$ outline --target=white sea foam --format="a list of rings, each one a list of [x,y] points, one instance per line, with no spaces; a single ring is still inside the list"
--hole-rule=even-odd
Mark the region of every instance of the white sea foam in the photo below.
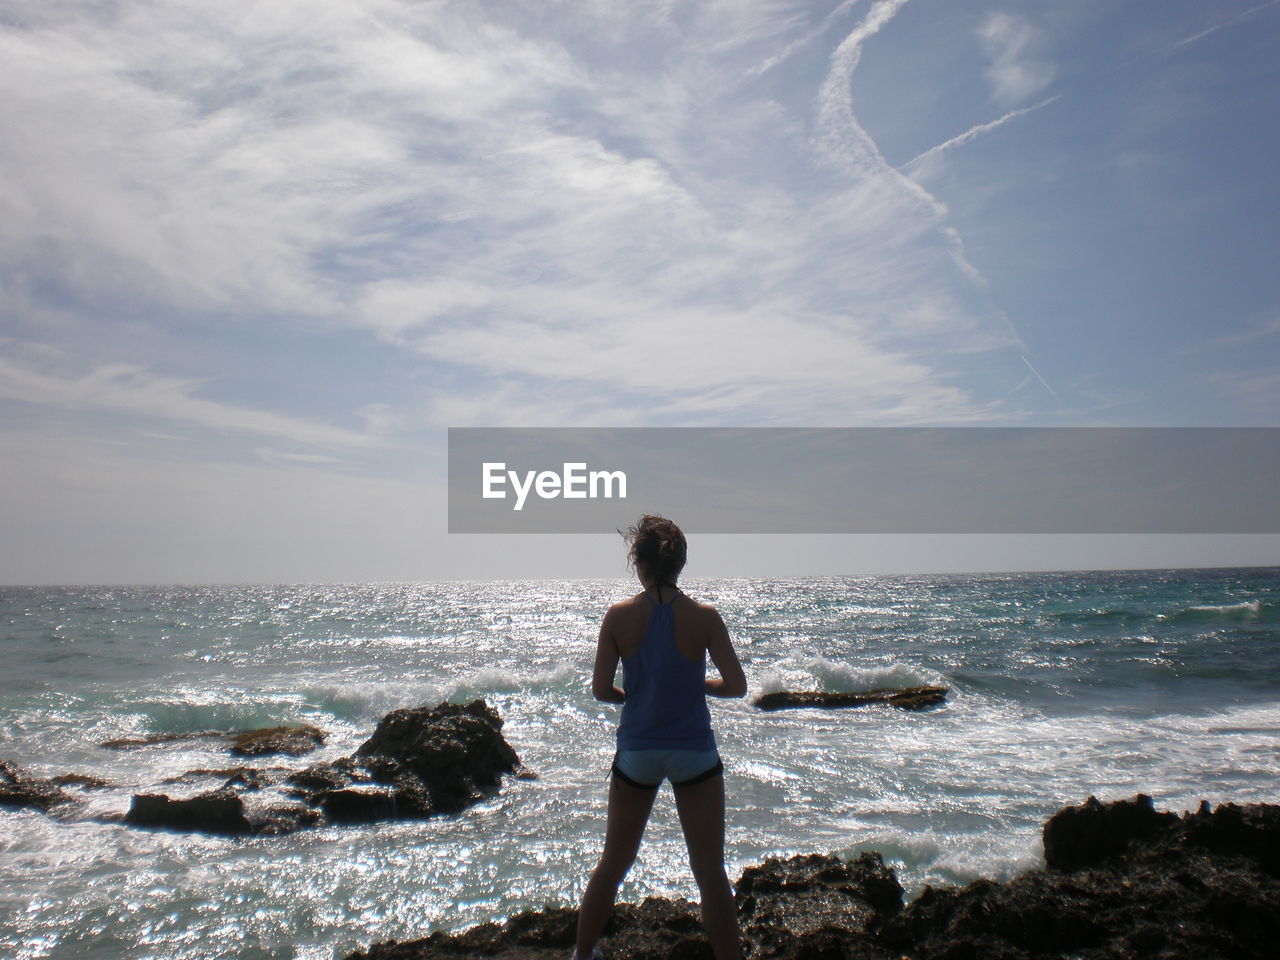
[[[1257,599],[1251,601],[1218,605],[1195,605],[1189,608],[1190,610],[1204,612],[1224,614],[1259,614],[1261,607],[1261,601]]]
[[[871,690],[898,689],[926,685],[947,685],[944,674],[915,664],[892,662],[869,665],[858,665],[825,657],[811,657],[798,661],[784,661],[769,668],[762,673],[758,684],[760,692],[767,693],[783,690],[818,690],[836,692],[862,692]]]

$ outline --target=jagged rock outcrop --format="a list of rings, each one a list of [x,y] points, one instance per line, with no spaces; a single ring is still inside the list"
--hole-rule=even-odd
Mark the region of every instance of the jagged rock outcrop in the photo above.
[[[886,689],[855,692],[801,691],[780,691],[764,694],[753,702],[757,708],[767,711],[794,708],[815,708],[834,709],[883,704],[909,710],[919,710],[939,705],[945,702],[949,687],[919,686],[897,690]]]
[[[433,709],[395,710],[382,719],[371,737],[357,751],[355,757],[375,774],[375,780],[396,785],[398,799],[408,792],[410,807],[417,809],[429,802],[429,812],[456,812],[482,794],[497,788],[502,775],[521,771],[519,757],[501,735],[502,718],[481,699],[462,706],[443,704]]]
[[[245,806],[242,794],[263,789],[277,780],[270,772],[245,767],[201,772],[229,774],[222,788],[179,801],[157,794],[135,796],[124,822],[132,825],[223,834],[277,834],[323,822],[358,823],[456,813],[499,787],[502,775],[525,773],[517,755],[501,734],[502,718],[481,699],[464,706],[445,703],[438,706],[396,710],[385,716],[367,741],[353,755],[314,765],[283,777],[287,794],[299,803],[253,808]],[[273,753],[281,750],[276,728],[265,732]]]
[[[502,776],[532,777],[502,735],[503,719],[481,699],[465,705],[448,704],[392,711],[380,721],[372,736],[352,755],[294,771],[281,767],[264,768],[249,766],[191,770],[164,782],[185,783],[220,776],[221,787],[182,798],[156,792],[135,793],[127,813],[97,814],[96,820],[139,827],[231,835],[274,835],[324,823],[357,823],[452,814],[499,788]],[[109,786],[106,780],[75,774],[43,780],[6,761],[0,761],[0,805],[33,807],[46,811],[80,800],[60,787],[60,782],[85,788]],[[228,738],[233,753],[247,756],[308,752],[325,739],[322,731],[306,726],[266,728],[233,737],[224,733],[162,735],[135,741],[111,741],[103,746],[121,747],[210,736]]]
[[[1028,960],[1272,960],[1280,939],[1280,806],[1261,804],[1208,806],[1183,816],[1155,811],[1149,797],[1102,804],[1095,799],[1059,811],[1045,825],[1046,846],[1053,851],[1045,866],[1003,883],[981,878],[961,888],[929,887],[904,909],[897,879],[875,853],[851,861],[816,855],[767,862],[745,870],[737,886],[739,915],[747,960]],[[576,911],[560,907],[516,915],[504,925],[485,924],[459,934],[437,933],[419,941],[381,943],[350,955],[346,960],[438,960],[479,957],[502,960],[564,958],[572,948]],[[619,905],[601,943],[609,960],[653,960],[711,958],[695,907],[684,900],[648,899],[638,907]]]
[[[1059,811],[1045,825],[1046,868],[1024,874],[1004,884],[981,879],[961,888],[929,888],[881,932],[882,939],[917,960],[950,960],[961,957],[1020,958],[1164,958],[1168,960],[1248,960],[1274,957],[1280,934],[1280,807],[1268,804],[1201,806],[1197,812],[1181,816],[1155,811],[1150,797],[1141,795],[1104,805],[1091,796],[1084,804]]]

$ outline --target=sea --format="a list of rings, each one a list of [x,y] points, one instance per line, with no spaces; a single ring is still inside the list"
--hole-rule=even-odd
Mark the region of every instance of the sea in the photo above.
[[[62,819],[29,809],[0,809],[0,958],[336,958],[375,942],[457,930],[547,904],[575,906],[600,848],[617,709],[591,698],[588,680],[602,611],[637,588],[623,579],[345,585],[0,587],[0,756],[44,777],[74,772],[105,778],[108,788],[72,788],[85,802]],[[1151,794],[1158,808],[1182,812],[1208,802],[1280,802],[1280,568],[777,579],[689,579],[685,591],[720,608],[749,677],[747,699],[712,702],[712,718],[726,766],[729,878],[771,856],[878,851],[912,898],[926,886],[1008,877],[1042,864],[1041,825],[1063,805]],[[236,765],[217,740],[187,740],[119,751],[100,746],[112,738],[309,723],[327,732],[327,742],[310,756],[261,758],[258,765],[299,767],[351,753],[390,709],[481,698],[500,711],[507,739],[537,779],[506,779],[497,793],[456,816],[243,838],[140,830],[96,819],[126,810],[134,793],[163,791],[178,796],[215,788],[220,778],[165,784],[188,770]],[[621,901],[659,895],[697,899],[669,790],[664,787]],[[762,712],[751,698],[780,689],[852,691],[925,684],[949,687],[945,705],[918,713],[884,707]]]

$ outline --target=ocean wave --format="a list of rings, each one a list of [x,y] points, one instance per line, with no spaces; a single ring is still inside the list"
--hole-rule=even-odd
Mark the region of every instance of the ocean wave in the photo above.
[[[1273,603],[1264,603],[1259,597],[1249,601],[1215,605],[1211,604],[1195,605],[1178,610],[1170,614],[1161,615],[1160,619],[1172,623],[1200,623],[1249,621],[1258,622],[1280,622],[1280,605]]]
[[[451,687],[448,699],[472,699],[491,694],[526,692],[569,691],[581,688],[586,681],[576,666],[566,661],[547,668],[521,673],[516,673],[500,667],[484,667],[456,681]]]
[[[149,694],[138,700],[119,702],[119,708],[140,718],[141,733],[186,733],[213,730],[241,730],[304,722],[308,719],[306,698],[294,693],[226,689],[210,690],[194,688],[180,688],[170,692]]]
[[[442,702],[464,703],[475,699],[520,693],[536,693],[562,690],[566,692],[581,688],[586,681],[572,664],[561,663],[547,669],[517,672],[494,666],[481,667],[456,677],[394,683],[378,682],[327,683],[310,685],[302,691],[307,700],[317,708],[348,722],[374,722],[391,710],[424,705],[434,706]]]
[[[762,694],[786,690],[816,689],[831,692],[859,692],[882,689],[897,689],[928,685],[948,685],[946,677],[937,671],[915,665],[896,662],[862,666],[820,657],[813,657],[799,663],[778,664],[762,673],[759,687]]]

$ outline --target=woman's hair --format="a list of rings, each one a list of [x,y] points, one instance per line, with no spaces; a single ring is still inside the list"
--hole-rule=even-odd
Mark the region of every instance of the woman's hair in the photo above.
[[[684,534],[674,522],[660,516],[644,515],[638,523],[624,531],[619,531],[630,544],[628,559],[630,566],[635,567],[642,564],[656,585],[674,585],[686,562],[687,546]]]

